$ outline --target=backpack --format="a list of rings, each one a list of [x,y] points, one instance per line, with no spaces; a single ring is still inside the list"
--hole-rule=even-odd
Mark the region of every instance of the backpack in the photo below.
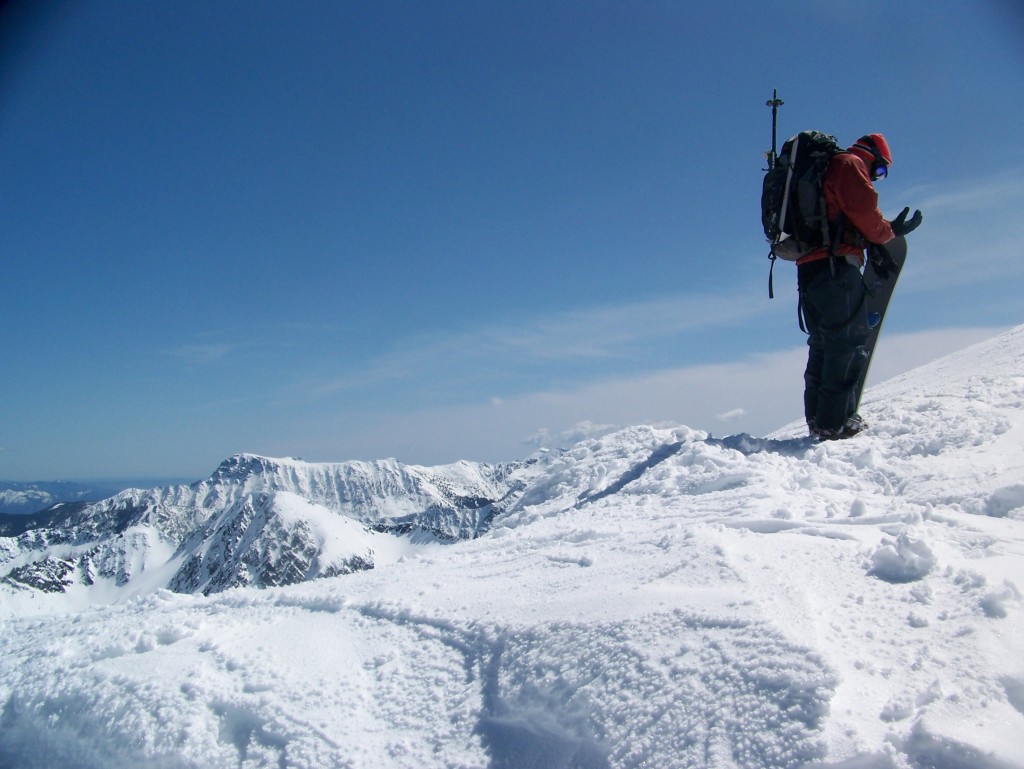
[[[815,250],[829,245],[829,230],[822,183],[824,173],[831,158],[836,154],[843,151],[834,136],[815,131],[804,131],[788,139],[783,145],[777,159],[764,176],[762,195],[762,221],[765,235],[771,245],[770,259],[780,258],[787,261],[794,261]]]

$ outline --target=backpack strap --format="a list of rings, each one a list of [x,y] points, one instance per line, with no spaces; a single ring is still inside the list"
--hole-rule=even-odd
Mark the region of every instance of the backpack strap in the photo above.
[[[830,256],[836,256],[838,247],[842,242],[845,232],[847,221],[846,213],[840,213],[839,217],[835,222],[835,230],[830,241],[830,245],[829,250]]]
[[[799,145],[799,134],[793,140],[789,155],[787,175],[784,187],[781,210],[779,218],[779,229],[781,235],[781,230],[785,228],[793,171]]]
[[[826,236],[825,242],[829,244],[828,252],[831,272],[833,278],[836,277],[836,273],[835,264],[837,259],[843,258],[837,252],[838,247],[842,241],[846,225],[846,214],[841,212],[839,218],[836,222],[834,235],[830,238]],[[830,227],[831,223],[826,223],[826,227]]]
[[[834,235],[830,235],[830,222],[827,215],[827,208],[824,189],[824,173],[823,171],[820,192],[820,209],[822,213],[821,227],[822,233],[822,243],[827,245],[831,276],[836,277],[835,259],[838,258],[837,249],[842,240],[845,229],[846,217],[845,213],[840,212],[837,227]],[[840,154],[849,154],[847,150],[839,150],[830,157],[827,162],[831,163],[832,158]]]

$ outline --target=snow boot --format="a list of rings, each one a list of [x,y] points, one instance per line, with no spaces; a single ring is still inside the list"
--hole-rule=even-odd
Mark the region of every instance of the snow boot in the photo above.
[[[812,420],[808,422],[808,426],[811,436],[823,441],[828,440],[841,440],[853,437],[867,429],[868,425],[859,414],[855,413],[848,417],[841,429],[835,430],[818,428],[816,424]]]

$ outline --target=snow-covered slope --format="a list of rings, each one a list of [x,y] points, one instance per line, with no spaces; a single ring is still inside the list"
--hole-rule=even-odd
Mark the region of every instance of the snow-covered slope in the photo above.
[[[310,767],[675,768],[1002,769],[1024,764],[1024,327],[873,389],[862,410],[872,430],[848,442],[812,444],[795,424],[770,437],[713,439],[694,430],[637,427],[588,441],[534,463],[479,537],[414,542],[370,569],[268,590],[243,587],[207,596],[157,589],[134,599],[54,617],[44,611],[69,596],[39,594],[0,625],[0,765],[25,767]],[[262,547],[278,547],[302,520],[339,524],[329,561],[336,564],[375,546],[348,529],[326,488],[272,488],[238,482],[188,492],[218,504],[192,506],[196,520],[164,519],[155,506],[131,524],[162,538],[171,529],[200,544],[222,517],[242,516]],[[236,463],[269,462],[288,478],[297,464],[241,457]],[[401,505],[379,520],[404,520]],[[96,529],[119,521],[113,507]]]

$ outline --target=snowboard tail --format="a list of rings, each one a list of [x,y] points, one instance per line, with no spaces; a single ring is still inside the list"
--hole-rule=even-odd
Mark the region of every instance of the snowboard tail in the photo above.
[[[888,307],[907,256],[907,243],[905,237],[899,235],[884,246],[895,266],[889,268],[889,274],[885,277],[880,276],[874,264],[869,260],[864,272],[864,283],[866,291],[865,301],[868,319],[869,333],[864,346],[866,355],[864,367],[855,389],[855,402],[859,408],[870,366]]]

